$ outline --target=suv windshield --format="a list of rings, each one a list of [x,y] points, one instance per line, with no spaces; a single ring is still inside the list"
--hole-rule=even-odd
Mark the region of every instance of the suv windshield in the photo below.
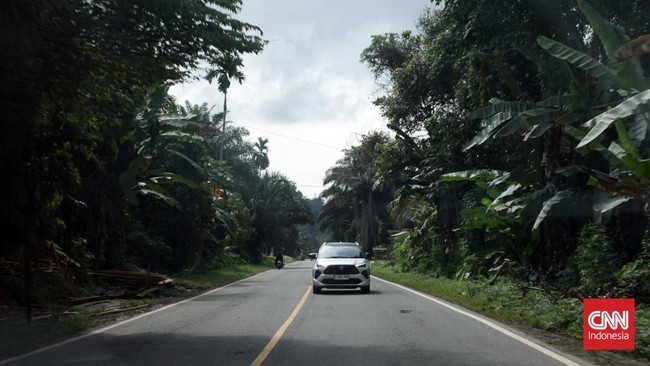
[[[356,246],[323,246],[319,251],[318,258],[363,258],[361,250]]]

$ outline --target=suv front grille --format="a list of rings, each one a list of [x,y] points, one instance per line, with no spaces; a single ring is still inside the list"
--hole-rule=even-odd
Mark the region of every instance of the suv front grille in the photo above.
[[[347,280],[323,279],[322,282],[325,285],[351,285],[358,284],[362,282],[362,280],[358,278],[351,278]]]
[[[359,272],[355,265],[332,265],[327,267],[324,271],[325,274],[358,274]]]

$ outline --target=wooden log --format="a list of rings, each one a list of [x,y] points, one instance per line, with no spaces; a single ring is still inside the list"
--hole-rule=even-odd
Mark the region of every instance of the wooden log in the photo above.
[[[159,287],[152,287],[154,288],[150,288],[143,291],[138,292],[136,296],[141,298],[146,296],[150,294],[159,290],[161,288]]]
[[[106,315],[135,310],[146,307],[150,307],[149,306],[148,304],[143,304],[145,305],[142,305],[126,308],[110,309],[100,313],[97,315]]]

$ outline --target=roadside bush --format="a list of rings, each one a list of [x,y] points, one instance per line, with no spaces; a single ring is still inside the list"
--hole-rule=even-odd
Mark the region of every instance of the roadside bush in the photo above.
[[[239,248],[230,246],[231,247],[225,247],[221,254],[218,255],[213,258],[210,264],[210,269],[218,269],[225,268],[236,265],[248,263],[245,259],[243,259]]]
[[[521,322],[543,329],[563,332],[578,336],[582,333],[581,321],[582,317],[582,301],[574,298],[557,298],[553,292],[538,288],[530,288],[528,283],[508,278],[503,278],[490,285],[485,282],[476,282],[478,289],[473,295],[487,299],[496,316],[509,320],[515,319]]]
[[[169,267],[173,258],[174,252],[172,248],[167,245],[161,237],[144,230],[141,225],[134,225],[127,237],[128,246],[127,247],[127,255],[132,263],[137,267],[149,269],[158,272],[165,272],[169,271]]]
[[[650,357],[650,309],[646,306],[637,306],[635,310],[635,350],[646,357]]]
[[[635,298],[636,304],[650,304],[650,256],[647,254],[642,254],[639,258],[623,266],[615,275],[617,287],[617,296],[622,297]]]
[[[605,228],[588,222],[581,231],[576,250],[569,258],[566,268],[560,274],[559,284],[565,291],[574,292],[577,297],[584,297],[611,296],[616,283],[615,278],[615,273],[621,266],[620,258],[612,249],[610,240]]]
[[[401,271],[408,271],[412,269],[411,267],[412,261],[410,260],[411,256],[412,250],[410,246],[410,241],[407,240],[407,235],[406,234],[399,236],[397,240],[393,243],[393,249],[390,255],[392,259],[396,261],[396,267]]]
[[[403,271],[414,271],[422,273],[432,273],[437,276],[453,277],[458,270],[458,250],[446,243],[443,237],[432,223],[435,222],[435,215],[431,215],[421,227],[405,234],[401,236],[393,246],[392,257]]]

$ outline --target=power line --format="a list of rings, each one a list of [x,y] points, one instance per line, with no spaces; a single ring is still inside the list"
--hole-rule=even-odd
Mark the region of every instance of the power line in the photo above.
[[[324,144],[306,140],[299,138],[294,137],[280,134],[273,132],[260,129],[244,125],[242,125],[243,127],[254,130],[286,138],[309,144],[317,145],[320,146],[333,149],[334,149],[338,151],[344,150],[342,148]]]

